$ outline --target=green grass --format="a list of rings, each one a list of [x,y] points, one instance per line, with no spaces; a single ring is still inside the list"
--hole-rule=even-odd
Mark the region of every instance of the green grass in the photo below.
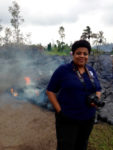
[[[94,127],[91,134],[89,139],[88,150],[113,150],[113,126],[103,123],[98,124],[94,125]]]
[[[64,52],[52,51],[47,51],[46,54],[51,55],[56,55],[63,56],[66,55],[64,56],[68,55]]]
[[[56,55],[63,56],[70,55],[70,50],[66,50],[62,51],[55,50],[47,51],[46,49],[45,53],[49,55]]]

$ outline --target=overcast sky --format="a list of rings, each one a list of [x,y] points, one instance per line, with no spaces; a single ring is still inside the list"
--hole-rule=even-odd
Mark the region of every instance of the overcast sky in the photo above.
[[[104,35],[107,40],[108,43],[113,42],[113,0],[16,0],[20,6],[21,14],[23,17],[25,21],[24,22],[21,26],[23,33],[31,33],[31,41],[36,44],[41,43],[45,45],[50,42],[55,43],[56,43],[56,40],[60,40],[60,37],[58,33],[59,27],[62,26],[65,28],[65,37],[64,41],[69,43],[79,39],[81,35],[83,30],[87,27],[85,26],[90,26],[92,31],[92,32],[96,33],[100,31],[104,31]],[[9,26],[11,17],[8,11],[8,7],[13,5],[12,4],[12,0],[0,0],[0,16],[1,24],[7,26]]]

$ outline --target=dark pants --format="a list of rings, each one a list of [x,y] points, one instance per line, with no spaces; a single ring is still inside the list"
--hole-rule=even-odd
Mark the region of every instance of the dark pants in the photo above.
[[[56,129],[57,145],[57,150],[87,150],[88,140],[90,134],[93,127],[94,122],[94,118],[91,119],[86,121],[77,121],[76,119],[76,121],[69,118],[65,116],[60,114],[60,115],[57,114],[55,115],[56,119]]]

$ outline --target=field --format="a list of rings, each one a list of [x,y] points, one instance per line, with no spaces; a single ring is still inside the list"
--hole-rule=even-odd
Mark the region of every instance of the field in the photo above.
[[[54,124],[55,122],[53,113],[45,110],[40,109],[39,107],[23,101],[19,101],[11,97],[7,94],[0,96],[0,150],[55,150],[56,148],[56,143],[55,128]],[[105,123],[94,124],[94,128],[90,137],[89,143],[88,150],[113,150],[113,126],[111,126]]]

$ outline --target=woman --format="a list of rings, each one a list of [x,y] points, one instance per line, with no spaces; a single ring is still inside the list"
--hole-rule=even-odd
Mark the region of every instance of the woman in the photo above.
[[[56,113],[55,112],[56,122],[56,126],[57,146],[57,150],[85,150],[87,149],[88,139],[90,134],[93,127],[96,109],[97,106],[92,102],[93,103],[88,104],[88,98],[91,94],[95,94],[100,100],[101,93],[101,89],[99,81],[95,72],[93,68],[88,65],[87,66],[88,57],[90,53],[91,49],[90,43],[88,41],[84,40],[80,40],[75,42],[72,46],[72,50],[73,58],[72,62],[68,64],[62,65],[56,69],[56,70],[52,76],[47,88],[47,94],[49,99],[53,105],[55,109]],[[56,95],[57,92],[57,97]]]

